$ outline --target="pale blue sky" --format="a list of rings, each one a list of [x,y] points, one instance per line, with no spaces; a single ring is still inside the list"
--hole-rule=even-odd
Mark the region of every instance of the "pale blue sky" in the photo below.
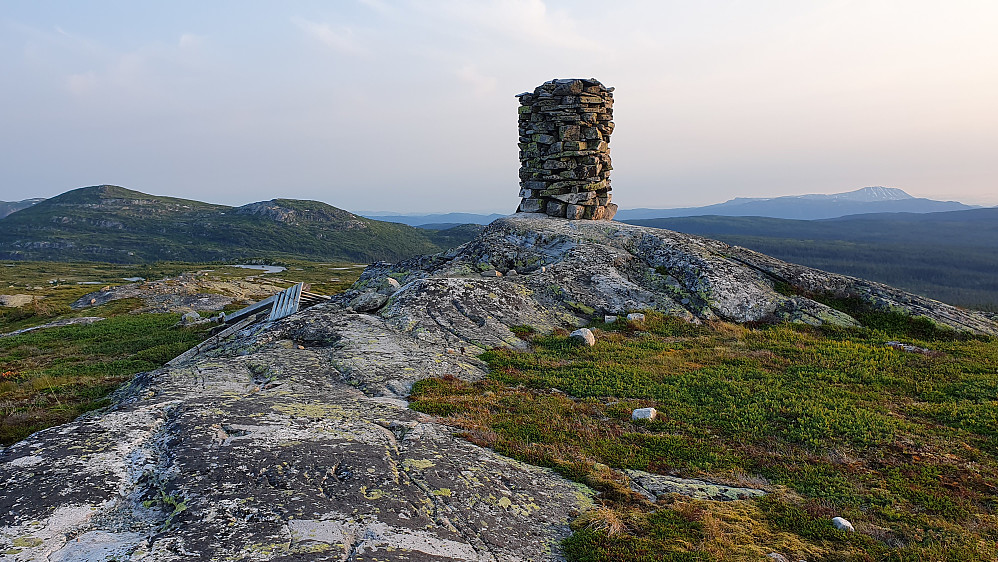
[[[330,2],[93,2],[0,1],[0,201],[52,195],[80,186],[113,183],[146,192],[231,204],[281,197],[318,199],[352,211],[512,211],[517,204],[516,94],[553,77],[595,77],[616,88],[615,131],[612,140],[614,200],[625,208],[700,205],[736,197],[846,191],[870,185],[898,186],[914,195],[996,206],[998,197],[998,1],[876,1],[578,2],[519,0],[486,2],[369,0]]]

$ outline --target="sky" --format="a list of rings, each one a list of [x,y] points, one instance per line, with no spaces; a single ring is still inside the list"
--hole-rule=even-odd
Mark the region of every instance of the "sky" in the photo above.
[[[457,0],[221,1],[0,1],[0,200],[49,197],[83,185],[114,184],[149,193],[234,205],[281,197],[318,200],[356,212],[512,212],[518,203],[516,95],[553,78],[594,77],[615,88],[612,180],[614,201],[624,208],[697,206],[734,198],[844,192],[875,184],[903,189],[915,196],[998,206],[998,1],[627,1]]]

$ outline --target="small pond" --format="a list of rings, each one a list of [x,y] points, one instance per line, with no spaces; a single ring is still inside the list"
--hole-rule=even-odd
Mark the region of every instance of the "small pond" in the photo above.
[[[229,264],[228,267],[233,267],[246,269],[261,270],[264,274],[275,273],[279,273],[284,271],[288,268],[281,266],[277,266],[257,264]]]

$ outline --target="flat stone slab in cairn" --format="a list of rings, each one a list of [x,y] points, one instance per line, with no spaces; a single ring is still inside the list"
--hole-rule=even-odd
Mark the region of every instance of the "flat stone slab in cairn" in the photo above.
[[[519,128],[521,202],[517,212],[544,213],[551,216],[576,219],[611,220],[618,207],[611,202],[609,173],[611,169],[609,143],[614,126],[612,120],[613,88],[607,88],[595,79],[556,79],[538,86],[533,92],[520,93]]]

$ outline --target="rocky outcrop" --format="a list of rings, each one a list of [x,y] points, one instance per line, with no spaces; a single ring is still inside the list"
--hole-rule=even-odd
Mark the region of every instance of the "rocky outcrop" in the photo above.
[[[482,283],[480,272],[517,273],[488,280],[492,295],[502,298],[525,297],[548,316],[567,324],[581,324],[596,318],[649,308],[694,321],[716,319],[738,322],[799,322],[811,324],[859,325],[856,319],[815,299],[856,299],[875,310],[892,311],[928,318],[939,325],[973,333],[998,334],[998,324],[982,313],[962,309],[881,284],[787,263],[750,250],[694,235],[612,222],[570,221],[528,213],[521,213],[492,222],[477,239],[446,254],[417,258],[396,264],[380,264],[368,268],[346,298],[353,297],[391,276],[403,285],[388,303],[393,309],[404,308],[427,284],[466,278],[469,283]]]
[[[238,215],[255,215],[262,216],[274,221],[294,225],[300,225],[308,223],[318,223],[332,226],[342,230],[367,229],[370,225],[360,217],[348,212],[317,201],[275,199],[270,201],[258,202],[244,205],[233,210]]]
[[[18,335],[38,330],[75,325],[87,325],[104,320],[104,317],[74,317],[70,318],[62,319],[36,326],[21,329],[5,333],[0,333],[0,338]]]
[[[125,299],[140,299],[144,302],[137,312],[179,312],[190,311],[215,312],[234,302],[245,302],[266,297],[282,291],[282,287],[274,284],[269,280],[253,277],[241,279],[221,279],[208,277],[206,271],[195,273],[186,273],[174,278],[168,278],[152,281],[144,281],[115,286],[107,286],[83,296],[72,303],[70,307],[76,310],[106,304],[110,302]]]
[[[466,442],[448,429],[409,409],[399,398],[416,379],[450,373],[472,378],[483,376],[483,366],[474,356],[438,345],[452,336],[442,332],[420,340],[394,328],[389,320],[324,306],[243,333],[188,364],[141,375],[118,394],[113,408],[37,434],[0,452],[0,550],[11,560],[103,560],[114,554],[122,559],[359,560],[557,560],[558,541],[568,535],[569,512],[587,508],[590,492],[543,469],[516,462]]]
[[[646,496],[649,500],[654,501],[660,497],[672,494],[678,494],[703,500],[722,501],[731,501],[766,495],[765,491],[757,488],[737,487],[714,483],[696,479],[685,479],[672,476],[654,474],[638,470],[625,470],[633,490]]]
[[[139,376],[115,395],[112,407],[36,434],[0,452],[0,549],[8,560],[181,560],[557,560],[570,515],[591,505],[590,492],[546,470],[520,463],[469,443],[432,419],[408,409],[405,399],[414,381],[448,374],[470,380],[486,375],[477,353],[492,346],[526,347],[509,328],[527,324],[541,331],[579,325],[604,314],[651,308],[696,321],[708,319],[854,324],[857,320],[799,294],[825,293],[862,299],[876,307],[921,315],[955,329],[996,334],[998,327],[988,318],[885,286],[787,264],[747,250],[689,235],[607,222],[563,220],[523,214],[495,221],[474,241],[448,253],[369,267],[353,289],[328,302],[275,322],[253,325],[188,360]],[[726,500],[763,492],[632,472],[632,484],[652,497],[672,493]],[[350,307],[359,301],[377,307],[362,313]],[[503,276],[482,277],[490,269]]]

